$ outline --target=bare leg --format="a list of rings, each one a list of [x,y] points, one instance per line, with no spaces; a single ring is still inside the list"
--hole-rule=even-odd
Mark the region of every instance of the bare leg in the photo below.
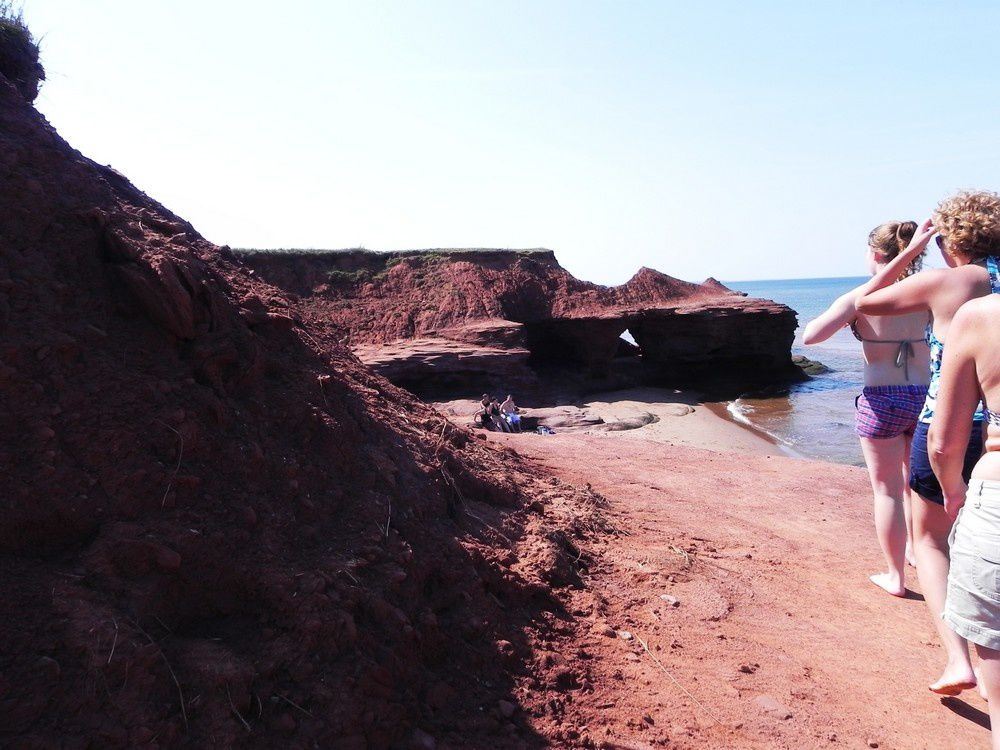
[[[886,563],[886,572],[873,575],[870,580],[890,594],[901,597],[905,594],[904,575],[906,535],[906,525],[903,502],[905,483],[904,467],[907,459],[906,440],[902,435],[896,438],[882,439],[859,438],[868,468],[874,499],[874,519],[877,537]]]
[[[913,534],[912,511],[913,495],[912,491],[909,487],[909,463],[908,459],[912,441],[912,435],[905,435],[904,471],[904,483],[903,506],[906,529],[906,545],[905,558],[907,563],[911,566],[916,566],[916,559],[913,552]]]
[[[905,560],[909,566],[916,567],[916,557],[914,552],[913,535],[912,506],[914,501],[912,490],[907,486],[904,490],[903,503],[904,515],[906,527],[906,531]]]
[[[980,660],[979,672],[989,705],[990,722],[994,730],[992,734],[992,750],[1000,750],[1000,652],[976,644],[976,650]]]
[[[941,617],[946,597],[949,560],[948,536],[953,522],[943,508],[914,492],[913,516],[914,534],[914,547],[917,560],[917,572],[932,619],[947,653],[947,664],[940,678],[929,687],[934,692],[945,695],[955,695],[976,685],[976,679],[972,669],[966,641],[945,624]]]

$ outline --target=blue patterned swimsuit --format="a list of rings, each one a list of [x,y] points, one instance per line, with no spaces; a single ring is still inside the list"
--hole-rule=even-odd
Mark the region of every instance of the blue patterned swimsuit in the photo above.
[[[932,323],[928,323],[926,331],[926,340],[930,348],[930,369],[931,375],[926,398],[919,419],[922,423],[930,424],[934,414],[940,383],[940,376],[944,343],[933,334]],[[1000,295],[1000,259],[996,256],[987,256],[986,261],[986,266],[989,276],[991,293]],[[974,415],[974,421],[979,422],[986,418],[981,404]],[[995,419],[1000,420],[1000,416],[992,412]],[[1000,421],[992,423],[1000,425]]]

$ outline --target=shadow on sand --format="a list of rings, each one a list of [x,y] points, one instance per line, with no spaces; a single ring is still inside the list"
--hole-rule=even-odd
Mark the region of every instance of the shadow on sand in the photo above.
[[[961,717],[978,725],[989,731],[991,726],[989,716],[986,712],[972,706],[963,700],[956,697],[946,697],[941,699],[942,705]]]

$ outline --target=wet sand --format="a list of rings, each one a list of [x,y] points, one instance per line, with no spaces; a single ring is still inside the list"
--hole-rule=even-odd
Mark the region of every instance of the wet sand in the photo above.
[[[549,427],[556,433],[584,433],[611,440],[641,440],[655,443],[758,456],[795,456],[765,433],[732,418],[728,411],[726,402],[705,403],[692,391],[644,387],[589,395],[575,403],[523,408],[525,418]],[[478,401],[457,400],[432,404],[459,424],[468,424],[479,407]]]
[[[609,423],[626,420],[642,412],[654,414],[659,420],[636,429],[611,431],[594,433],[618,439],[638,439],[671,445],[699,448],[722,452],[733,452],[751,455],[788,455],[785,449],[764,433],[736,421],[729,416],[726,402],[701,403],[696,393],[652,388],[637,388],[592,396],[585,401],[584,407]]]

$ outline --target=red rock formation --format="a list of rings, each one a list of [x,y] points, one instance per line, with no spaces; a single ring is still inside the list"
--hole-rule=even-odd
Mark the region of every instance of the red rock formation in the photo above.
[[[239,252],[261,277],[297,295],[296,312],[316,324],[333,323],[364,360],[407,388],[422,378],[427,386],[443,372],[467,381],[466,390],[486,387],[494,374],[506,383],[517,366],[503,351],[526,348],[535,369],[559,365],[599,376],[607,374],[624,330],[631,330],[642,351],[646,379],[663,384],[690,385],[735,391],[801,379],[801,371],[792,364],[789,353],[796,325],[795,311],[774,302],[749,299],[712,279],[696,285],[644,267],[622,286],[605,287],[576,279],[559,265],[551,251],[441,250],[382,253],[355,250],[338,252]],[[480,335],[475,346],[464,349],[454,342],[470,342],[463,330],[496,319],[509,324],[489,330],[504,331],[505,341]],[[449,371],[446,359],[438,357],[436,374],[424,366],[425,360],[414,348],[427,352],[431,340],[438,340],[437,348],[450,351],[457,370]],[[522,327],[515,344],[509,333],[512,323]],[[519,371],[522,380],[531,376],[527,370]]]
[[[435,735],[444,745],[490,747],[543,744],[519,713],[498,711],[498,700],[517,707],[513,675],[541,674],[530,658],[533,639],[547,632],[543,611],[560,607],[552,588],[573,584],[587,557],[568,538],[588,533],[571,517],[594,518],[593,500],[525,468],[510,451],[493,451],[363,366],[337,339],[331,327],[302,321],[287,297],[110,169],[95,164],[69,147],[4,77],[0,75],[0,425],[0,500],[0,745],[12,747],[426,747]]]

